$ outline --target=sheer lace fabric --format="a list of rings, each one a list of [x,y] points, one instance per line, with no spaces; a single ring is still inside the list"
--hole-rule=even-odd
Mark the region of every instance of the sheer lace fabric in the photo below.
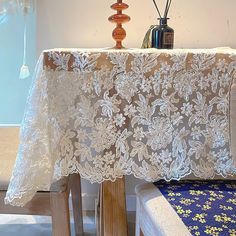
[[[30,200],[38,190],[49,190],[52,182],[73,173],[79,173],[82,177],[91,181],[100,183],[106,180],[115,181],[116,178],[132,174],[137,177],[149,181],[179,179],[191,173],[200,178],[212,178],[216,175],[228,176],[236,174],[236,160],[230,149],[231,141],[236,144],[236,140],[231,140],[230,125],[230,93],[236,70],[236,50],[229,49],[195,50],[174,50],[170,51],[149,49],[145,50],[87,50],[55,50],[45,51],[40,57],[31,90],[29,95],[20,135],[20,145],[16,163],[5,201],[10,204],[22,206]]]

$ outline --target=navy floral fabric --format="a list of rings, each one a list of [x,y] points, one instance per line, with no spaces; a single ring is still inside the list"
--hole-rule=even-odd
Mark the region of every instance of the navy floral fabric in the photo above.
[[[198,236],[206,235],[219,236],[236,236],[236,181],[215,180],[213,181],[189,181],[173,181],[169,182],[161,181],[154,183],[172,206],[192,234]]]

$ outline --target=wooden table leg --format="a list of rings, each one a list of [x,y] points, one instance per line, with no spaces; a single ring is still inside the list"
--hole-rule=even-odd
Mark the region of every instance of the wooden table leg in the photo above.
[[[128,236],[128,231],[127,218],[126,209],[125,186],[125,177],[118,179],[114,182],[106,181],[101,184],[100,195],[100,236]]]

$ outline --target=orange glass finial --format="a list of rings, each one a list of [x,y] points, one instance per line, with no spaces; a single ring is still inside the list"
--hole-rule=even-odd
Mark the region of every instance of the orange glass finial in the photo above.
[[[130,21],[130,17],[127,15],[122,13],[122,10],[124,10],[128,8],[129,6],[126,4],[121,1],[123,0],[117,0],[117,3],[114,4],[110,7],[118,12],[115,14],[110,17],[109,16],[109,21],[117,24],[116,28],[113,30],[112,35],[113,39],[116,41],[116,45],[115,48],[119,49],[123,48],[122,43],[126,36],[126,32],[122,26],[122,24],[127,22]]]

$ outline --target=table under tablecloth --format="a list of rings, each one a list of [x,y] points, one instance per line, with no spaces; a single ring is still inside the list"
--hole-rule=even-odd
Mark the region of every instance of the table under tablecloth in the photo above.
[[[84,178],[92,182],[100,183],[106,180],[114,181],[124,175],[132,174],[136,177],[150,181],[180,179],[191,173],[200,178],[212,178],[218,175],[225,177],[236,174],[236,132],[233,132],[236,120],[231,114],[232,87],[236,85],[235,79],[236,67],[236,50],[226,48],[216,49],[163,50],[149,49],[110,50],[106,49],[57,49],[44,51],[40,56],[27,102],[24,118],[21,126],[19,151],[11,180],[6,197],[5,202],[14,205],[24,205],[31,199],[38,190],[49,191],[52,182],[73,173],[79,173]]]

